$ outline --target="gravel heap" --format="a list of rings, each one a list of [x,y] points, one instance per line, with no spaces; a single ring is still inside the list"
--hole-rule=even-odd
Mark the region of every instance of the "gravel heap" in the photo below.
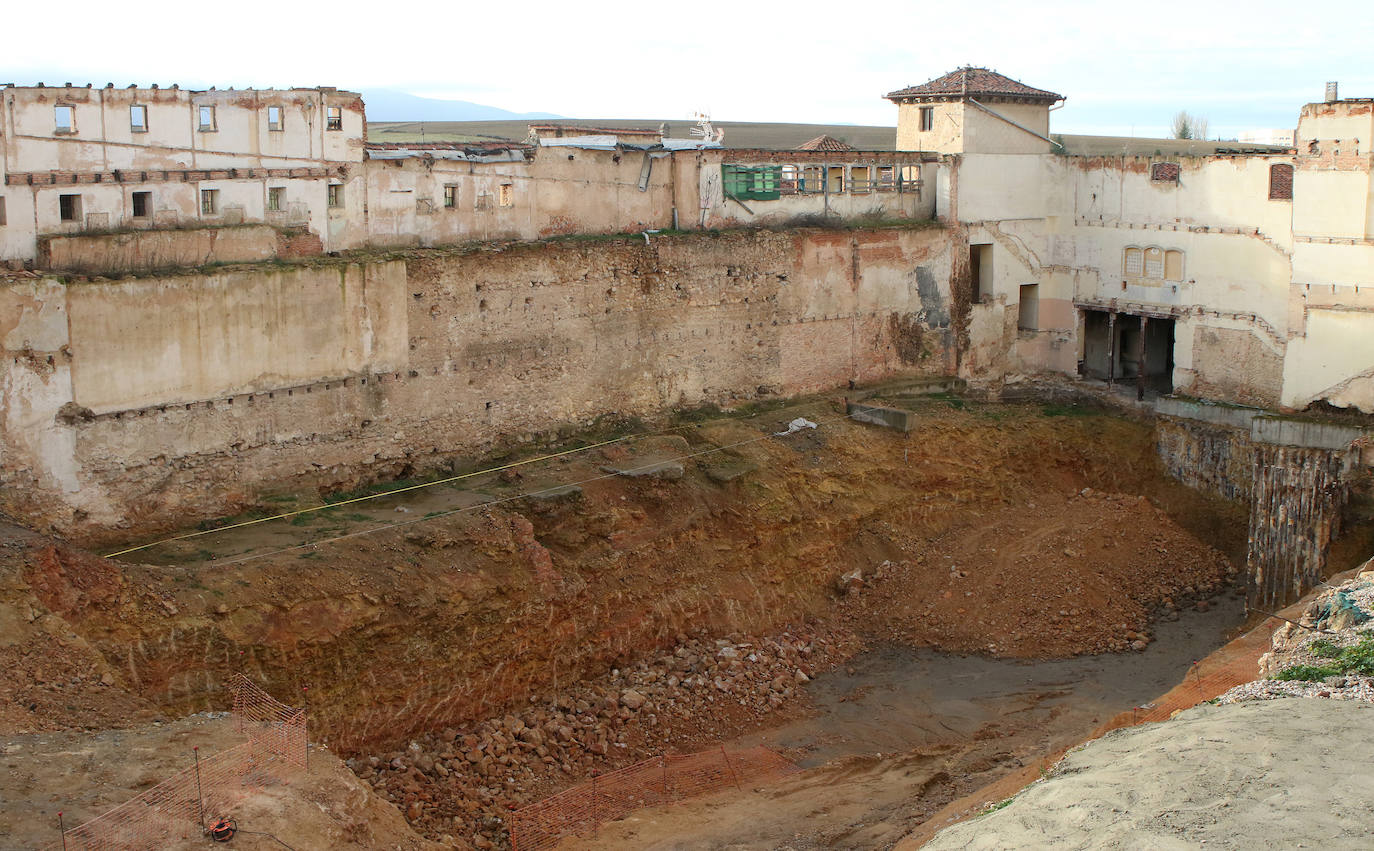
[[[1367,569],[1337,588],[1331,588],[1308,605],[1298,624],[1285,624],[1274,632],[1271,652],[1260,659],[1261,678],[1229,690],[1216,701],[1221,704],[1289,697],[1309,697],[1374,702],[1374,677],[1352,672],[1324,677],[1317,681],[1275,679],[1285,670],[1299,666],[1323,666],[1332,664],[1332,659],[1317,652],[1313,645],[1320,641],[1341,648],[1353,646],[1374,635],[1374,569]]]
[[[417,831],[458,848],[501,848],[509,846],[504,817],[510,810],[538,800],[583,779],[666,752],[686,753],[712,746],[751,727],[770,714],[802,711],[799,687],[817,673],[838,664],[857,650],[857,642],[847,633],[783,634],[775,638],[682,639],[673,651],[625,670],[614,670],[600,681],[585,681],[551,698],[531,698],[530,707],[462,729],[448,728],[416,738],[403,750],[346,761],[351,770],[399,808]]]

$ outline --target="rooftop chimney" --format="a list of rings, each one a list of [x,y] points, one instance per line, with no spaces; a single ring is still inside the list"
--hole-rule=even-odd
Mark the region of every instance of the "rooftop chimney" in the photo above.
[[[1333,103],[1339,100],[1338,93],[1338,85],[1337,81],[1328,81],[1325,86],[1325,102],[1329,103]]]

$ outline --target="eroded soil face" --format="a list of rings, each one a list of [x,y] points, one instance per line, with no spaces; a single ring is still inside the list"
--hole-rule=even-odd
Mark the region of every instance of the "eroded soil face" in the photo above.
[[[221,683],[243,670],[287,700],[308,683],[313,733],[349,758],[430,837],[502,842],[501,811],[609,767],[778,724],[810,711],[804,683],[867,645],[883,642],[1033,659],[1145,646],[1151,639],[1150,613],[1183,606],[1219,588],[1244,541],[1244,510],[1197,496],[1166,479],[1155,461],[1150,425],[1094,412],[1058,417],[1035,405],[956,407],[938,400],[921,405],[921,425],[909,436],[845,421],[828,402],[699,424],[493,475],[314,515],[309,522],[264,524],[141,555],[160,564],[115,563],[18,531],[0,557],[0,610],[15,626],[0,647],[0,720],[7,732],[108,725],[225,706]],[[799,415],[821,426],[774,437]],[[326,540],[403,521],[407,525],[332,542]],[[747,652],[722,656],[720,641]]]

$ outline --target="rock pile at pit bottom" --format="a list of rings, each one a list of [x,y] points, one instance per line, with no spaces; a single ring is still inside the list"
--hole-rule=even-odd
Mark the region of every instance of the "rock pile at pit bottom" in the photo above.
[[[403,750],[346,761],[352,771],[400,809],[416,830],[458,848],[503,848],[509,846],[506,819],[510,811],[592,776],[664,753],[688,753],[716,745],[766,717],[798,706],[799,688],[818,673],[840,663],[858,649],[856,640],[846,632],[785,633],[775,638],[691,639],[682,641],[673,651],[595,681],[586,681],[553,697],[468,728],[449,728],[418,737]]]

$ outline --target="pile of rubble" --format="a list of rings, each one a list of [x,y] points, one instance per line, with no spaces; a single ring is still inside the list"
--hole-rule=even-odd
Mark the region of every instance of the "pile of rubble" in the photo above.
[[[688,639],[684,635],[674,651],[543,700],[532,698],[528,708],[463,729],[449,728],[415,738],[404,750],[346,761],[355,774],[400,808],[415,829],[455,847],[502,848],[507,842],[505,816],[510,810],[539,799],[588,777],[667,752],[692,752],[730,738],[771,715],[804,710],[800,688],[816,674],[837,664],[858,650],[857,640],[845,633],[783,634],[775,638]]]
[[[1329,590],[1310,602],[1297,623],[1285,623],[1272,636],[1272,649],[1260,659],[1260,679],[1231,689],[1217,700],[1224,704],[1289,697],[1311,697],[1374,702],[1374,568],[1368,567],[1353,579]]]

